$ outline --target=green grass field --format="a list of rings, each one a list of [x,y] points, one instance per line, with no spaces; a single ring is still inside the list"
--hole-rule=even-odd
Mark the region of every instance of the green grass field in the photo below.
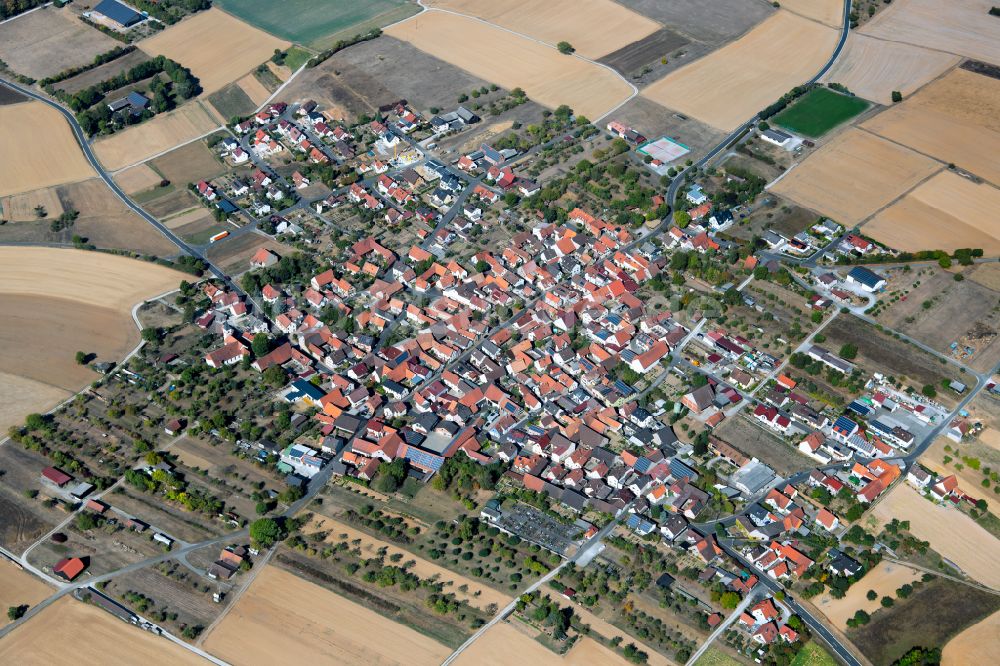
[[[694,666],[740,666],[740,662],[734,659],[724,652],[714,647],[710,647],[699,658]]]
[[[256,106],[246,93],[234,82],[209,96],[208,101],[217,109],[224,119],[228,120],[233,117],[248,115],[255,111]]]
[[[772,123],[812,138],[821,136],[833,128],[861,113],[869,107],[869,103],[859,98],[838,93],[827,88],[817,87],[804,95],[775,117]]]
[[[838,662],[821,646],[815,642],[811,641],[806,643],[791,663],[791,666],[838,666]]]
[[[347,37],[400,20],[417,12],[419,7],[403,0],[282,0],[216,0],[216,5],[237,17],[263,30],[286,40],[321,49],[340,38]]]

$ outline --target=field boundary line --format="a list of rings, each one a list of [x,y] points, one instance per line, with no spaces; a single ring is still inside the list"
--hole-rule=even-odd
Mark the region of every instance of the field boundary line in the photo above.
[[[307,66],[309,59],[301,65],[299,69],[292,73],[287,80],[280,85],[268,98],[257,107],[256,112],[259,112],[272,102],[276,96],[283,91],[285,87],[289,85]]]
[[[122,167],[116,170],[107,172],[113,177],[126,170],[146,163],[192,143],[220,131],[226,131],[227,127],[223,124],[216,127],[198,136],[180,143],[137,162]]]
[[[33,8],[10,17],[4,20],[0,21],[0,26],[10,22],[34,12],[43,9],[52,5],[52,1],[47,3]]]
[[[963,585],[969,586],[994,595],[1000,596],[1000,590],[997,590],[976,581],[967,580],[920,565],[896,558],[886,556],[884,559],[898,564],[907,567],[933,575],[941,577]]]

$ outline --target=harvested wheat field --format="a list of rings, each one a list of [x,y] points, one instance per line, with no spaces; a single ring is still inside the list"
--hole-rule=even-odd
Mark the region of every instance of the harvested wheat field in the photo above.
[[[30,413],[47,411],[72,395],[70,391],[48,384],[5,372],[0,371],[0,431],[5,432],[10,426],[23,424],[25,417]]]
[[[943,650],[941,662],[942,666],[967,666],[971,664],[984,664],[995,663],[1000,652],[1000,610],[963,631],[946,643]]]
[[[82,22],[72,8],[57,9],[51,5],[0,23],[0,57],[13,72],[39,79],[53,75],[70,68],[92,63],[95,56],[115,48],[119,42]],[[11,7],[19,3],[3,3]]]
[[[431,10],[386,29],[387,34],[410,43],[429,54],[453,64],[474,75],[508,89],[521,86],[534,101],[553,108],[563,104],[569,105],[575,112],[596,120],[626,99],[631,93],[631,87],[609,70],[574,57],[561,54],[555,49],[467,17]]]
[[[973,173],[1000,186],[1000,161],[996,158],[1000,150],[1000,80],[962,69],[956,69],[921,90],[911,98],[887,110],[864,123],[863,127],[875,133]]]
[[[23,605],[34,606],[52,594],[54,590],[34,576],[23,570],[5,558],[0,558],[0,608],[7,608]],[[0,626],[9,623],[5,615],[0,620]]]
[[[784,196],[801,205],[849,226],[856,224],[905,193],[942,167],[934,160],[859,129],[848,128],[801,163],[791,169],[770,188],[774,193]]]
[[[891,491],[888,497],[877,504],[871,515],[881,524],[887,523],[893,518],[910,521],[910,532],[918,538],[929,542],[932,548],[962,569],[965,574],[977,581],[995,589],[1000,589],[1000,569],[995,565],[1000,559],[1000,542],[983,528],[957,509],[936,504],[922,497],[917,491],[907,484],[901,484]]]
[[[38,101],[0,106],[0,143],[3,147],[5,157],[0,162],[0,196],[29,191],[49,186],[82,180],[96,174],[85,158],[67,122],[58,111]]]
[[[30,221],[39,219],[36,209],[39,205],[45,209],[48,218],[57,218],[65,211],[56,187],[47,187],[0,198],[0,218],[9,222]]]
[[[115,182],[129,195],[152,188],[160,183],[161,177],[146,164],[141,164],[126,169],[119,172],[114,175]]]
[[[992,263],[978,264],[967,277],[977,283],[996,291],[1000,292],[1000,264]],[[997,449],[1000,449],[1000,445],[998,445]],[[997,441],[1000,442],[1000,436]]]
[[[905,98],[959,62],[961,57],[912,45],[876,39],[859,33],[851,33],[842,54],[820,81],[838,83],[845,86],[853,93],[863,98],[885,105],[892,104],[891,91],[900,91]]]
[[[164,55],[187,66],[199,79],[205,95],[217,91],[246,74],[273,55],[274,49],[286,49],[290,44],[253,27],[218,9],[213,9],[196,14],[139,43],[139,47],[151,56]]]
[[[271,93],[263,85],[257,77],[251,74],[245,76],[236,83],[247,95],[258,106],[267,100]]]
[[[96,154],[107,169],[116,170],[136,164],[211,132],[222,124],[199,100],[188,103],[173,111],[159,115],[148,121],[96,141],[93,145]]]
[[[839,28],[843,25],[844,3],[840,0],[783,0],[779,3],[782,8],[802,16],[835,28]]]
[[[964,0],[948,3],[945,8],[939,0],[897,0],[860,29],[861,33],[894,41],[907,43],[977,59],[1000,65],[1000,20],[987,14],[991,7],[996,5],[995,0]]]
[[[611,0],[550,0],[544,3],[533,0],[494,0],[490,2],[479,0],[432,0],[428,5],[479,18],[552,45],[566,40],[582,55],[592,59],[597,59],[645,37],[660,29],[660,24]]]
[[[491,628],[457,658],[454,663],[467,666],[520,666],[527,664],[542,666],[604,666],[627,663],[622,657],[592,639],[585,637],[578,640],[566,655],[560,656],[545,647],[540,643],[508,622],[501,622]]]
[[[67,664],[170,664],[174,666],[199,666],[205,663],[199,656],[165,639],[127,624],[95,606],[65,596],[0,641],[0,663],[28,666],[50,666]]]
[[[270,566],[262,571],[220,624],[206,638],[203,645],[207,651],[235,665],[322,662],[342,664],[386,666],[391,664],[422,665],[438,664],[451,653],[448,648],[413,630],[283,570]]]
[[[642,91],[643,96],[667,107],[691,116],[713,127],[727,132],[733,130],[762,109],[776,101],[792,88],[807,81],[820,70],[834,49],[838,38],[837,31],[786,11],[779,11],[741,38],[653,83]]]
[[[854,616],[855,612],[860,609],[872,614],[881,607],[880,600],[883,596],[896,597],[895,591],[904,584],[919,580],[922,575],[919,571],[888,561],[883,561],[870,571],[858,582],[851,586],[844,598],[836,599],[825,593],[815,599],[812,603],[841,631],[847,627],[847,620]],[[869,590],[875,590],[878,595],[875,600],[868,600],[866,596]]]
[[[1000,189],[986,183],[977,184],[951,171],[942,171],[910,192],[895,204],[877,214],[863,228],[866,234],[892,248],[907,251],[934,249],[950,251],[960,248],[982,248],[986,255],[1000,255],[1000,193]]]

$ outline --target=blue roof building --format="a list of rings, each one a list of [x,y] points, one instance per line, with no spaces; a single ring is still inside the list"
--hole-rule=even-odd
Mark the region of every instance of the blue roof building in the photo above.
[[[865,290],[871,292],[878,291],[886,285],[886,280],[869,269],[861,266],[856,266],[847,274],[847,282],[858,284]]]
[[[102,0],[94,9],[93,11],[116,23],[125,28],[135,25],[144,20],[145,17],[140,13],[116,0]]]

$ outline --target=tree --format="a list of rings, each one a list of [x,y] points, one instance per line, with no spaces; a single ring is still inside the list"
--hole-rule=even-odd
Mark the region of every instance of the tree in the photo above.
[[[28,605],[21,605],[17,606],[10,606],[7,613],[8,619],[12,622],[17,620],[24,616],[24,615],[28,609]]]
[[[252,542],[260,547],[267,548],[271,546],[275,543],[285,538],[287,532],[283,525],[276,520],[269,518],[262,518],[254,521],[250,526],[249,531]]]
[[[80,531],[85,532],[96,527],[97,524],[93,515],[86,511],[77,514],[76,522],[76,526]]]
[[[144,341],[151,343],[157,343],[160,341],[162,333],[160,329],[155,327],[142,328],[141,336]]]
[[[728,609],[736,608],[740,601],[740,596],[735,592],[729,591],[723,593],[720,597],[719,601],[723,608]]]
[[[384,463],[379,466],[377,479],[375,478],[374,489],[387,494],[395,492],[402,484],[406,477],[407,471],[407,462],[405,458],[399,457],[394,460],[390,463]]]
[[[258,358],[266,355],[270,350],[270,341],[266,333],[258,333],[253,337],[251,345],[254,356]]]
[[[933,385],[927,384],[922,387],[921,392],[923,395],[929,398],[933,398],[937,396],[937,391]]]
[[[874,590],[869,590],[866,595],[867,599],[871,601],[874,601],[878,596],[877,592]]]
[[[563,54],[570,54],[575,51],[574,47],[567,41],[561,41],[556,45],[559,52]]]
[[[881,606],[887,608],[891,608],[894,604],[894,599],[889,596],[883,596],[880,602]]]
[[[851,343],[847,343],[841,347],[839,355],[843,358],[848,360],[856,358],[858,351],[857,346]]]
[[[675,224],[680,228],[684,228],[690,223],[691,219],[690,214],[685,211],[678,210],[674,212],[673,216]]]
[[[85,352],[81,351],[77,351],[75,355],[75,359],[77,364],[82,365],[86,364],[88,356]]]
[[[276,388],[284,386],[287,380],[287,375],[282,367],[277,365],[272,365],[265,370],[263,374],[263,379],[265,383]]]
[[[891,91],[891,99],[893,103],[898,103],[902,101],[903,97],[900,91]]]

